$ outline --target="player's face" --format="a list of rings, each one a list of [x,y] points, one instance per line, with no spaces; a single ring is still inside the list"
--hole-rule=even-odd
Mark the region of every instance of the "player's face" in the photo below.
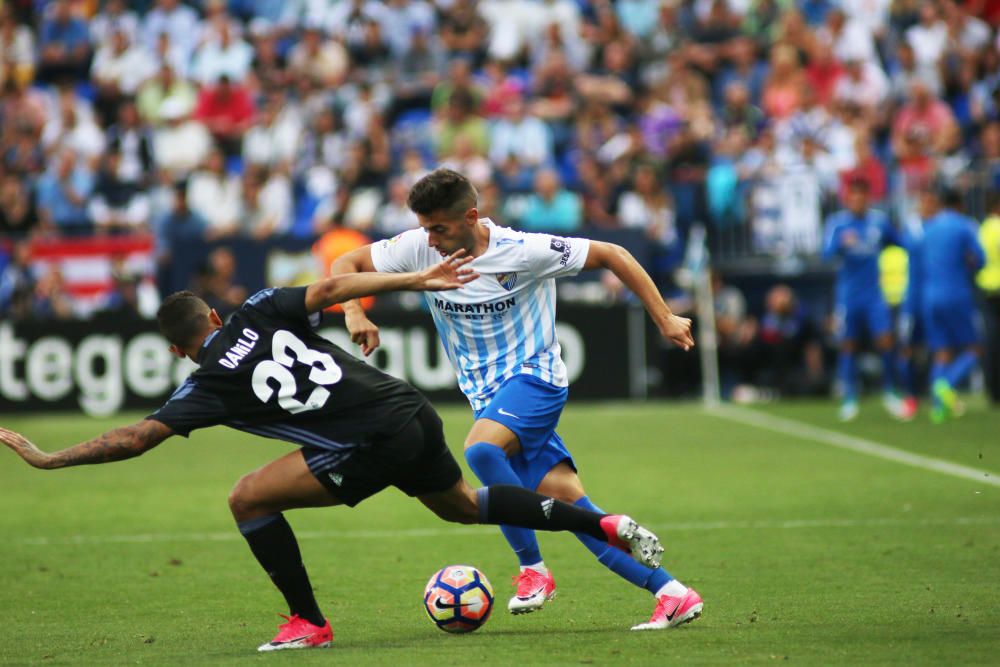
[[[460,249],[464,249],[468,252],[472,252],[475,244],[474,225],[478,220],[478,210],[472,207],[461,217],[455,217],[454,213],[443,211],[438,211],[426,216],[418,215],[418,219],[421,226],[427,233],[428,245],[443,256],[447,256]]]
[[[867,192],[863,188],[851,187],[846,194],[846,204],[849,210],[856,214],[863,214],[867,208]]]

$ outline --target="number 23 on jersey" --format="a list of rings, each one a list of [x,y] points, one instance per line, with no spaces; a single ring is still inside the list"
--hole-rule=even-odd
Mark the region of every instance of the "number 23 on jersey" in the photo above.
[[[333,385],[342,379],[342,371],[331,355],[307,347],[305,343],[292,333],[286,330],[279,330],[274,333],[272,340],[272,359],[259,362],[254,369],[252,377],[252,387],[258,399],[266,404],[275,394],[275,388],[272,384],[272,380],[277,383],[277,399],[279,407],[294,414],[323,408],[331,394],[325,387]],[[295,377],[290,370],[297,363],[311,367],[308,379],[316,385],[304,403],[294,398],[299,389]]]

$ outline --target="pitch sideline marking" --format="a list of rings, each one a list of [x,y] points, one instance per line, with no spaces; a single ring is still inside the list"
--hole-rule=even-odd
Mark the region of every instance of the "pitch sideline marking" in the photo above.
[[[840,528],[955,526],[1000,526],[1000,517],[984,516],[930,519],[881,518],[861,519],[821,519],[706,521],[651,524],[650,528],[666,531],[713,531],[718,530]],[[200,533],[164,533],[109,535],[78,535],[64,538],[38,537],[13,540],[15,544],[31,546],[81,545],[126,543],[192,542],[205,541],[239,541],[243,538],[235,530],[230,532]],[[492,526],[457,526],[453,528],[335,531],[295,531],[298,539],[365,539],[436,538],[453,536],[494,534],[497,529]]]
[[[751,409],[726,406],[706,409],[707,414],[732,421],[819,443],[828,445],[939,473],[1000,487],[1000,477],[988,471],[914,453],[874,441],[861,438],[791,419],[779,417]]]

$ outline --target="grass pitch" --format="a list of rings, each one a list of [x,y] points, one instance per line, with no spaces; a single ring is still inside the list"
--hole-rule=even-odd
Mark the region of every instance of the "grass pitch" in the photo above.
[[[393,489],[357,507],[289,512],[321,603],[335,629],[334,649],[257,655],[254,647],[272,636],[283,603],[233,527],[226,505],[226,493],[240,475],[286,451],[289,446],[220,428],[168,441],[139,460],[50,472],[31,470],[7,451],[0,451],[0,664],[399,664],[714,664],[791,662],[802,664],[996,663],[1000,658],[1000,487],[988,482],[1000,473],[1000,413],[975,404],[963,420],[940,426],[892,423],[873,402],[854,425],[838,426],[831,403],[788,403],[757,410],[981,470],[984,482],[956,477],[705,413],[692,404],[571,404],[560,426],[592,498],[607,510],[627,512],[658,531],[667,548],[664,565],[706,599],[705,615],[694,624],[666,632],[629,633],[630,625],[647,619],[653,599],[606,572],[572,536],[542,534],[542,552],[556,576],[560,596],[540,613],[512,618],[504,609],[516,564],[496,528],[447,525]],[[452,637],[435,629],[421,611],[421,590],[432,572],[450,563],[470,563],[485,571],[498,593],[494,616],[480,632]],[[51,451],[137,417],[127,415],[104,421],[73,416],[0,419]],[[458,448],[471,421],[467,409],[442,409],[451,446]]]

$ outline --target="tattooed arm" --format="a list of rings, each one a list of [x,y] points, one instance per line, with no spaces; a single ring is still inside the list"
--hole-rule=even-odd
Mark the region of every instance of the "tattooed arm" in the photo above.
[[[0,427],[0,441],[14,451],[31,466],[42,469],[52,469],[80,465],[104,463],[136,457],[151,449],[173,434],[172,430],[160,422],[151,419],[147,419],[131,425],[117,428],[95,438],[66,449],[49,454],[40,450],[31,442],[18,433]]]

